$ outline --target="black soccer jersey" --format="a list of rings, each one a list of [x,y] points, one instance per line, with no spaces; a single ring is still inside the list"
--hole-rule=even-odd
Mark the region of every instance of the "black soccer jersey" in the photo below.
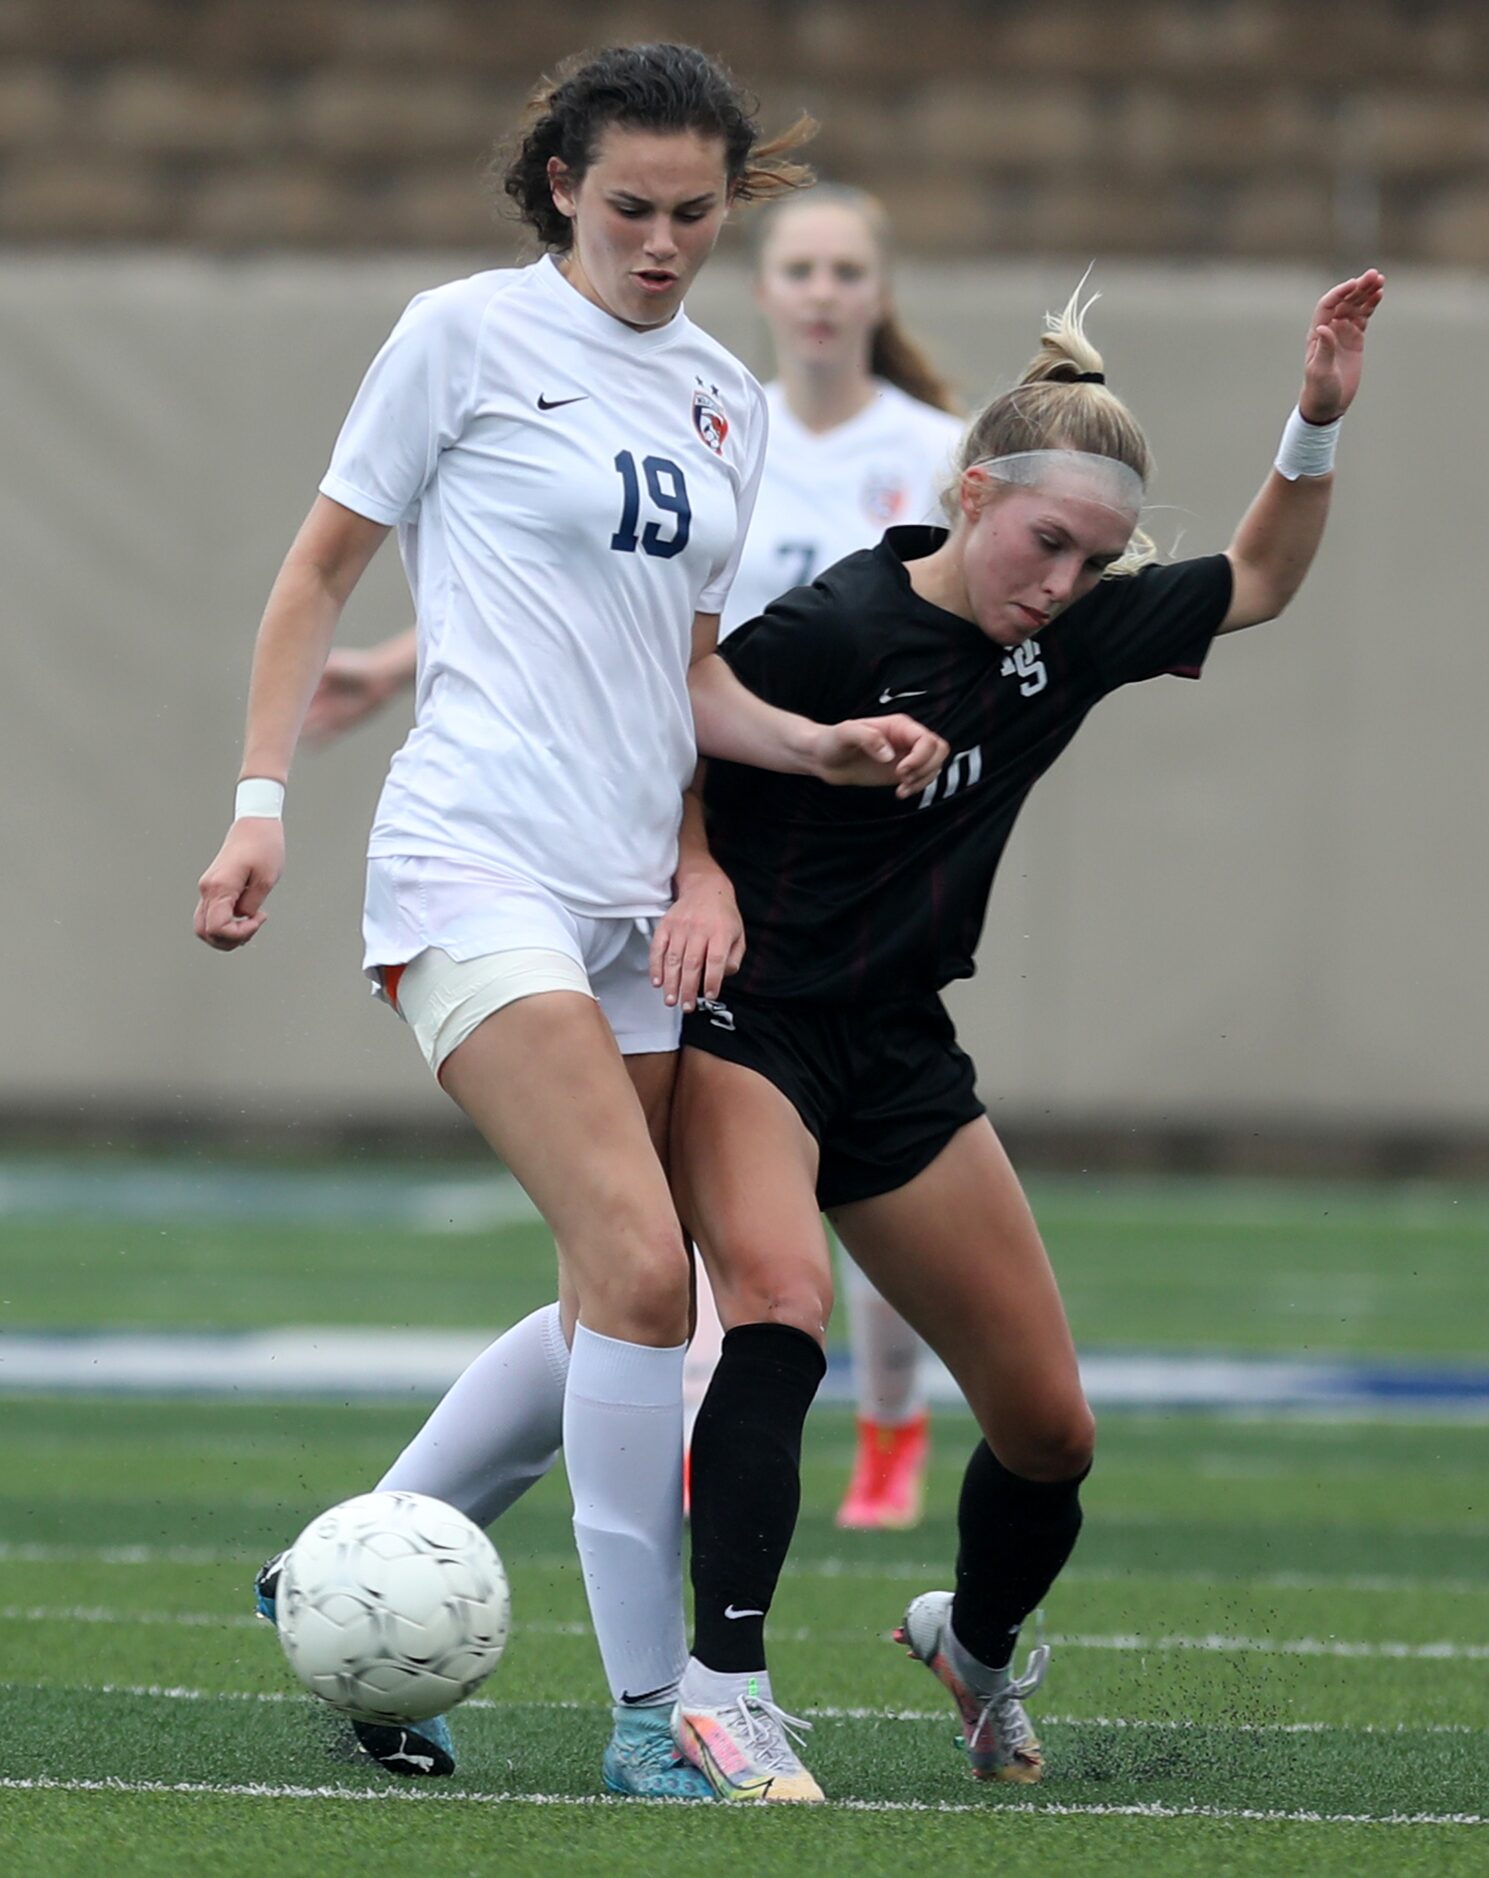
[[[890,788],[849,788],[713,760],[704,795],[712,853],[734,882],[749,948],[732,986],[751,995],[841,1003],[919,995],[970,974],[994,874],[1024,799],[1099,699],[1126,683],[1171,671],[1196,677],[1232,599],[1230,562],[1221,554],[1106,580],[1016,650],[995,644],[974,624],[922,600],[910,585],[905,563],[929,554],[947,538],[941,528],[892,528],[876,548],[851,555],[731,635],[720,652],[745,685],[769,702],[825,723],[904,710],[948,740],[952,753],[942,774],[917,797],[900,801]]]

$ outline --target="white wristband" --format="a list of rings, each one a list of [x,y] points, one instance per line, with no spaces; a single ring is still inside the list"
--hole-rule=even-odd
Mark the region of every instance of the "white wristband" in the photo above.
[[[235,798],[235,820],[246,817],[282,819],[286,790],[283,783],[268,778],[248,778],[238,782]]]
[[[1276,471],[1287,480],[1327,475],[1333,472],[1335,454],[1342,416],[1326,424],[1312,424],[1303,418],[1296,406],[1286,422],[1275,463]]]

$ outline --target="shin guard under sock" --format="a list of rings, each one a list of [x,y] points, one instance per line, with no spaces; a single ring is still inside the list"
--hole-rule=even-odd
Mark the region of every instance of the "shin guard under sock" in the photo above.
[[[1074,1548],[1083,1521],[1078,1492],[1089,1468],[1066,1482],[1035,1482],[1008,1472],[983,1441],[973,1453],[964,1477],[958,1512],[959,1544],[951,1625],[956,1638],[971,1656],[992,1669],[1008,1665],[1023,1621],[1044,1597]]]
[[[691,1576],[695,1595],[695,1657],[710,1670],[743,1674],[764,1667],[764,1623],[793,1534],[800,1503],[800,1458],[803,1423],[827,1367],[821,1348],[807,1333],[771,1322],[733,1328],[724,1335],[721,1357],[696,1422],[692,1442]]]

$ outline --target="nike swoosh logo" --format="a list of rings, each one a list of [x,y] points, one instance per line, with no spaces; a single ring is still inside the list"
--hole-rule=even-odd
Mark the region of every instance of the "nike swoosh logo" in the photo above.
[[[887,704],[898,699],[928,695],[924,689],[891,692],[887,687],[879,694],[879,703]]]
[[[576,396],[557,400],[548,400],[540,394],[536,401],[537,409],[545,412],[581,401],[586,401],[591,394],[580,394]]]
[[[764,1617],[764,1611],[751,1608],[736,1608],[731,1605],[726,1605],[724,1614],[727,1619],[735,1620],[752,1617]]]
[[[622,1704],[628,1706],[647,1705],[670,1691],[671,1685],[661,1685],[654,1689],[634,1695],[627,1691],[623,1691],[619,1699]]]

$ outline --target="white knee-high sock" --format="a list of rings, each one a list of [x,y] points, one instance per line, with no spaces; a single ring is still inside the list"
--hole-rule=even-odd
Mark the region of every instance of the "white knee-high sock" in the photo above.
[[[850,1339],[858,1414],[864,1420],[887,1426],[898,1426],[914,1420],[925,1408],[922,1378],[922,1344],[920,1338],[853,1263],[847,1259],[847,1297]]]
[[[581,1327],[576,1328],[564,1406],[564,1450],[574,1505],[574,1527],[593,1622],[613,1700],[633,1707],[671,1703],[687,1657],[682,1596],[681,1385],[685,1346],[661,1349],[619,1341]]]
[[[705,1268],[694,1251],[696,1312],[694,1331],[688,1346],[683,1371],[683,1440],[685,1449],[691,1440],[693,1426],[722,1353],[723,1328]]]
[[[480,1526],[490,1525],[553,1465],[561,1445],[565,1384],[570,1361],[556,1302],[529,1315],[477,1356],[444,1396],[406,1449],[379,1482],[379,1487],[426,1493],[457,1507]]]

